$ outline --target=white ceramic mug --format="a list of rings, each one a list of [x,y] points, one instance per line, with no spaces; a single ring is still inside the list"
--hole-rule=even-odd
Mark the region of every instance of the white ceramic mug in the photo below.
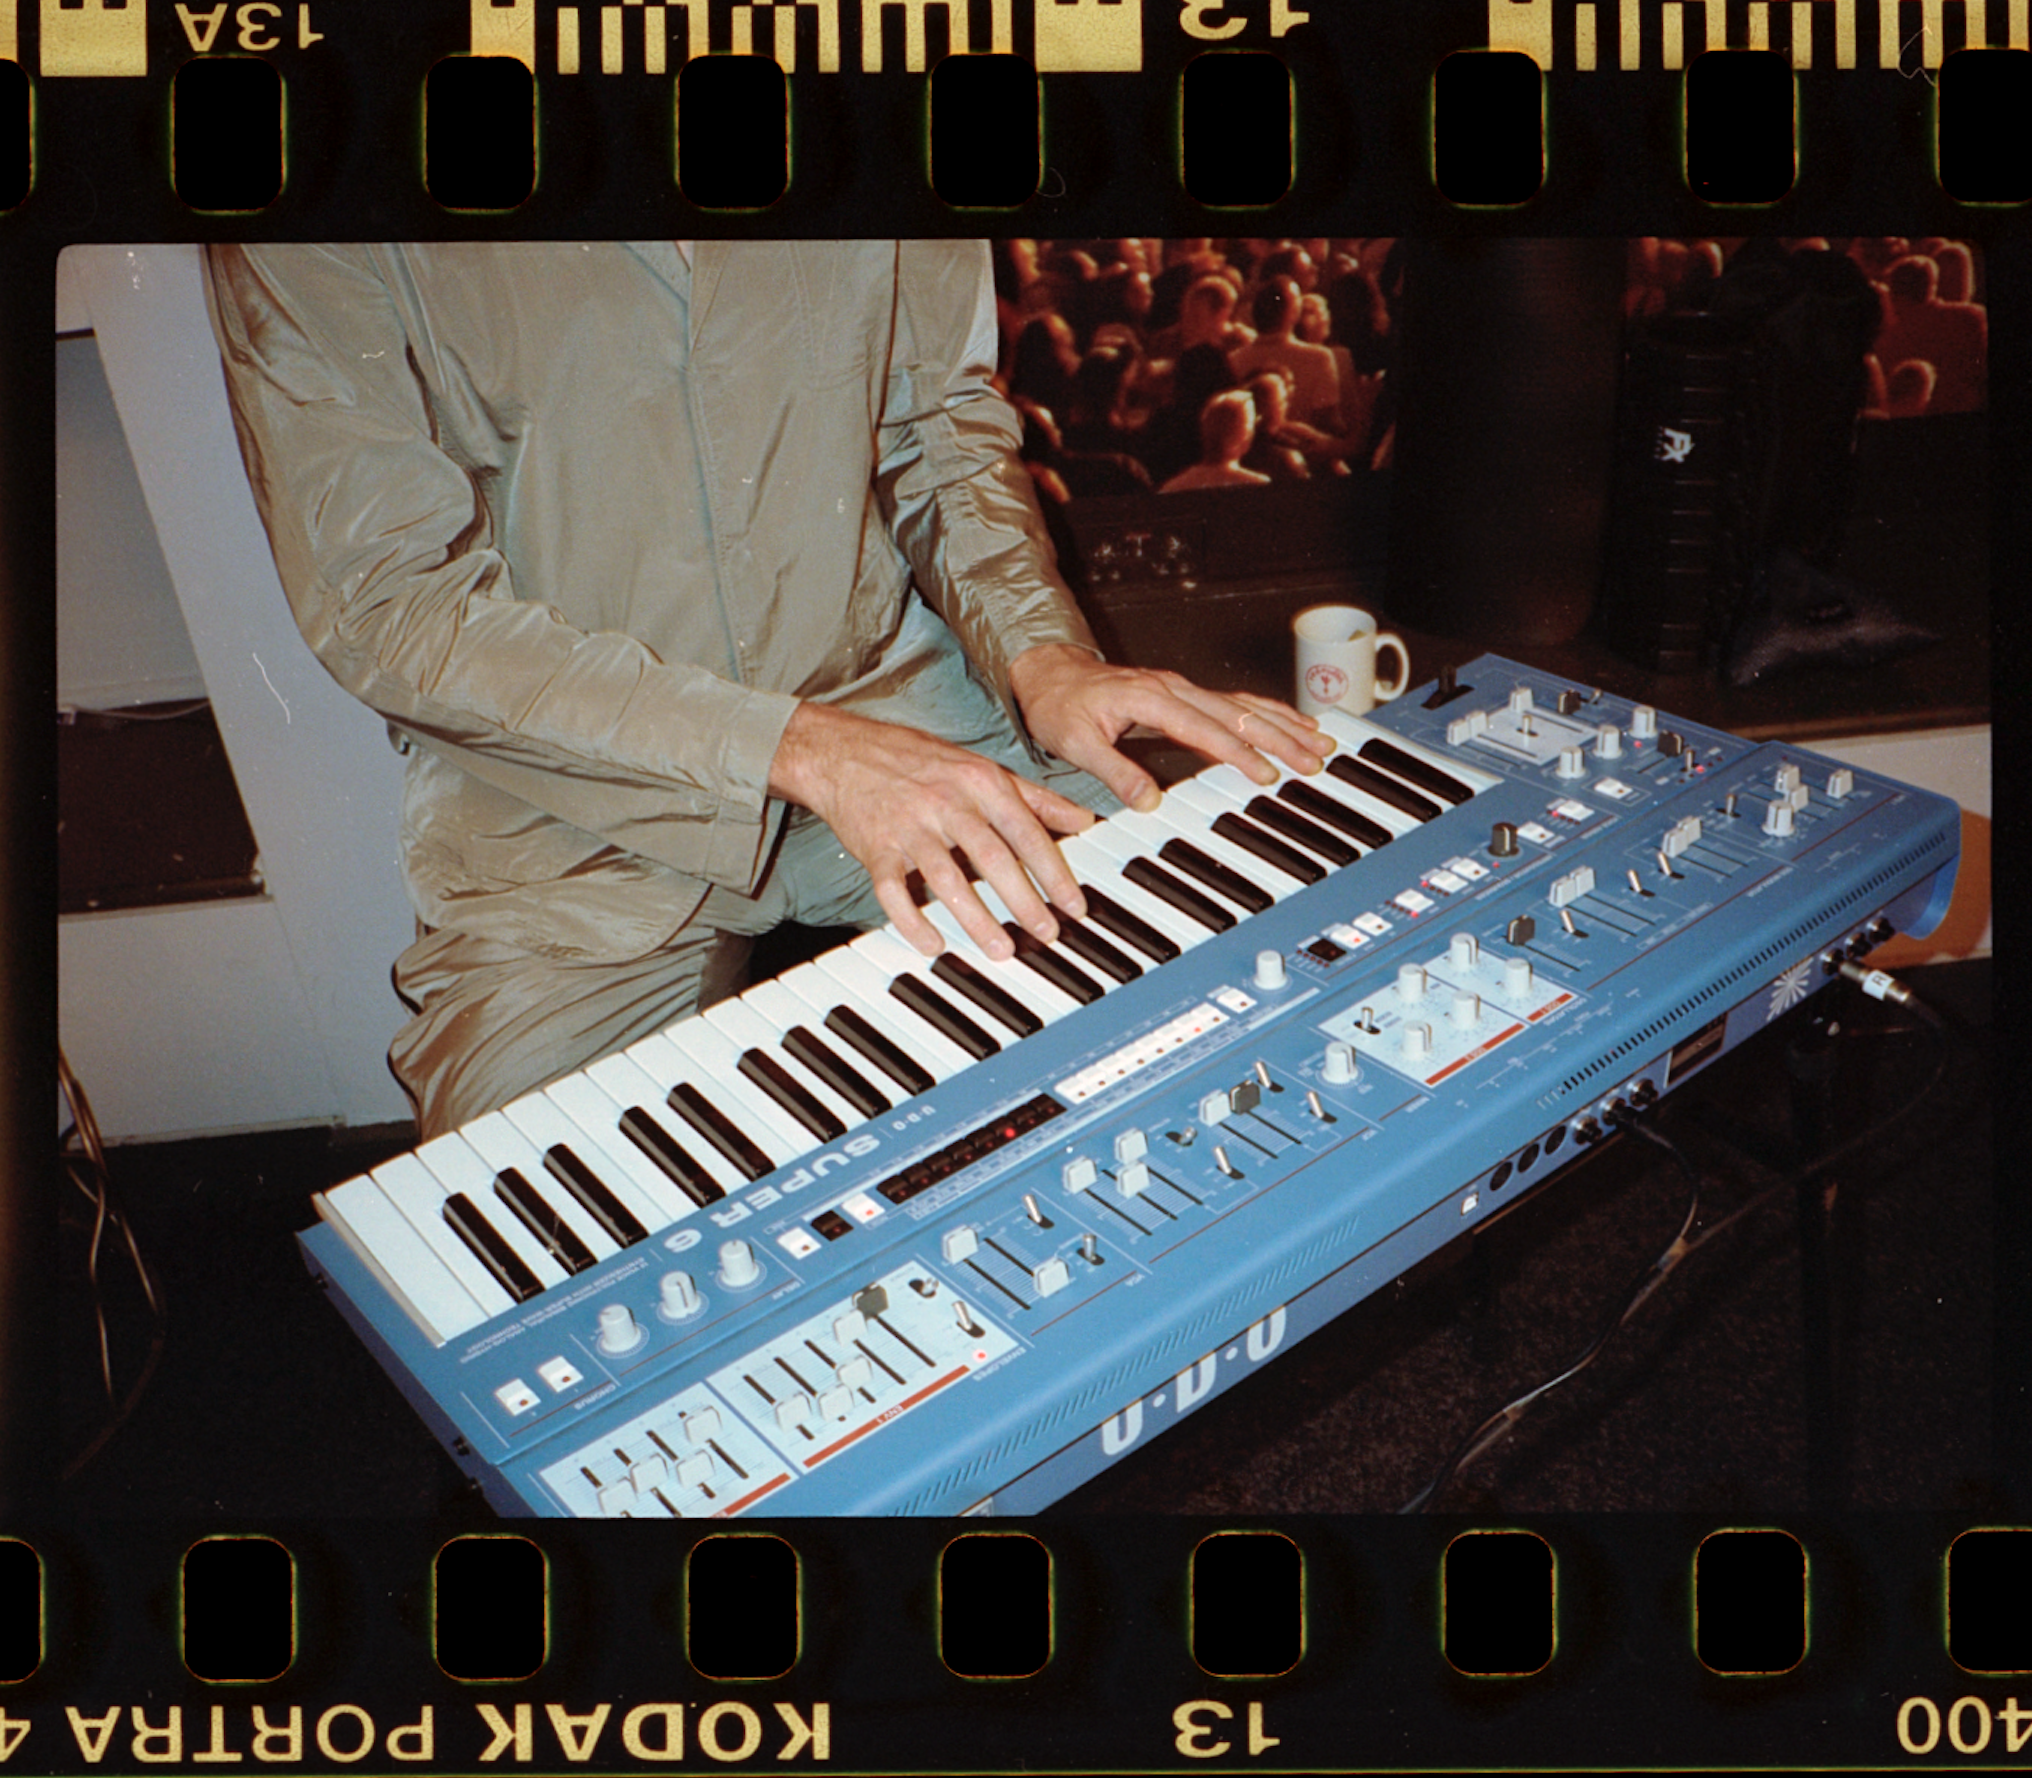
[[[1302,611],[1293,622],[1296,653],[1296,707],[1311,716],[1332,708],[1358,715],[1399,696],[1408,686],[1410,674],[1407,649],[1398,635],[1379,631],[1371,613],[1348,605],[1321,605]],[[1397,674],[1390,683],[1377,683],[1377,656],[1386,647],[1397,652]]]

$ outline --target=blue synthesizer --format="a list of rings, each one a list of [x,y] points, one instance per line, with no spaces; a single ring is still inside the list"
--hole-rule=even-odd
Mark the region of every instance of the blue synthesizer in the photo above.
[[[947,952],[927,960],[886,929],[863,937],[315,1198],[321,1220],[300,1237],[310,1266],[427,1423],[500,1513],[588,1517],[1016,1513],[1036,1511],[1501,1207],[1604,1135],[1618,1105],[1647,1106],[1810,995],[1892,932],[1928,933],[1946,913],[1959,855],[1954,803],[1783,744],[1752,744],[1488,655],[1366,717],[1327,719],[1339,748],[1326,771],[1266,788],[1218,766],[1064,843],[1089,916],[997,963],[947,925]]]

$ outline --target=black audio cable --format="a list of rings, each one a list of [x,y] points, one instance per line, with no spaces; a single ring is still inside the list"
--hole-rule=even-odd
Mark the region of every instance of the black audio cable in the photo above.
[[[1598,1334],[1570,1365],[1487,1417],[1452,1450],[1430,1482],[1396,1510],[1403,1515],[1429,1510],[1460,1471],[1502,1440],[1533,1405],[1586,1369],[1680,1263],[1782,1191],[1823,1172],[1906,1117],[1929,1097],[1944,1075],[1948,1059],[1945,1022],[1908,987],[1885,972],[1842,961],[1836,972],[1874,999],[1890,1001],[1913,1013],[1933,1038],[1934,1062],[1922,1085],[1892,1112],[1863,1127],[1837,1146],[1760,1191],[1714,1224],[1694,1234],[1704,1177],[1679,1145],[1642,1120],[1636,1108],[1621,1105],[1604,1115],[1611,1124],[1664,1150],[1686,1177],[1690,1189],[1687,1209],[1676,1237],[1631,1285]]]

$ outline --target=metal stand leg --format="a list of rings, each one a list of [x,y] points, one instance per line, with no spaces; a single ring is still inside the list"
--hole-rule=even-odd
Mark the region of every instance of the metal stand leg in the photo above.
[[[1825,1150],[1835,1126],[1834,1085],[1840,1057],[1839,1022],[1829,1011],[1814,1007],[1785,1050],[1789,1129],[1781,1136],[1745,1129],[1726,1118],[1710,1121],[1711,1131],[1751,1158],[1778,1171],[1796,1171],[1795,1197],[1800,1261],[1802,1358],[1809,1499],[1814,1510],[1840,1510],[1848,1496],[1848,1432],[1842,1366],[1841,1256],[1847,1246],[1845,1220],[1838,1215],[1839,1193],[1836,1178],[1825,1172],[1808,1175],[1802,1169]]]

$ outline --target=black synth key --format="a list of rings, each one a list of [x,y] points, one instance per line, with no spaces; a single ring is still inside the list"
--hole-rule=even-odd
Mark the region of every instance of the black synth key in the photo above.
[[[1302,812],[1329,824],[1371,849],[1389,844],[1395,837],[1391,830],[1341,800],[1322,791],[1312,784],[1293,779],[1280,786],[1277,796]]]
[[[1142,888],[1186,916],[1216,932],[1230,930],[1237,922],[1230,912],[1146,858],[1138,857],[1121,868],[1124,879]]]
[[[846,1126],[802,1085],[777,1061],[759,1049],[749,1049],[740,1057],[739,1070],[807,1130],[821,1141],[830,1141],[846,1134]]]
[[[1181,872],[1252,914],[1263,912],[1274,904],[1275,897],[1247,878],[1183,840],[1173,839],[1165,842],[1159,852],[1159,857]]]
[[[1059,943],[1080,960],[1120,984],[1136,979],[1143,972],[1132,958],[1085,925],[1061,916]]]
[[[620,1131],[639,1149],[696,1204],[702,1207],[722,1198],[725,1191],[673,1137],[642,1107],[633,1107],[623,1112],[619,1120]]]
[[[464,1193],[454,1193],[447,1198],[441,1210],[446,1223],[515,1302],[525,1302],[542,1293],[542,1283],[514,1249]]]
[[[596,1258],[561,1214],[538,1193],[518,1170],[510,1167],[498,1173],[492,1185],[495,1194],[569,1275],[591,1269]]]
[[[1088,918],[1116,938],[1141,952],[1152,961],[1161,964],[1177,958],[1182,953],[1179,945],[1140,917],[1100,891],[1088,885],[1081,885],[1088,909]]]
[[[1013,921],[1003,924],[1015,944],[1017,960],[1061,992],[1085,1005],[1102,999],[1105,991],[1084,973]]]
[[[544,1156],[546,1169],[619,1246],[627,1247],[647,1238],[647,1229],[570,1147],[557,1143]]]
[[[911,1096],[927,1091],[935,1084],[935,1077],[856,1011],[843,1005],[826,1014],[824,1024]]]
[[[872,1118],[891,1108],[891,1102],[862,1075],[805,1027],[793,1026],[784,1034],[783,1043],[785,1050],[821,1079],[837,1094],[851,1104],[865,1118]]]
[[[946,951],[932,961],[931,970],[936,977],[1019,1037],[1031,1036],[1043,1028],[1043,1021],[1028,1007],[965,960]]]
[[[1437,804],[1372,767],[1344,755],[1336,755],[1327,762],[1326,770],[1342,781],[1423,822],[1436,817],[1442,812]]]
[[[1225,812],[1213,822],[1213,833],[1247,850],[1267,864],[1302,883],[1310,884],[1322,880],[1326,874],[1325,867],[1273,834],[1232,812]]]
[[[974,1058],[980,1061],[999,1052],[1001,1045],[978,1025],[914,975],[907,974],[891,980],[888,989],[889,994]]]
[[[1300,845],[1337,868],[1353,863],[1361,856],[1360,850],[1318,824],[1303,817],[1288,805],[1266,795],[1252,798],[1246,806],[1247,813],[1259,824]]]
[[[775,1169],[776,1163],[740,1128],[694,1086],[682,1081],[669,1092],[666,1103],[750,1181],[759,1179]]]
[[[1358,749],[1361,757],[1438,796],[1453,806],[1459,806],[1472,799],[1475,793],[1471,786],[1435,766],[1384,740],[1372,737]]]

